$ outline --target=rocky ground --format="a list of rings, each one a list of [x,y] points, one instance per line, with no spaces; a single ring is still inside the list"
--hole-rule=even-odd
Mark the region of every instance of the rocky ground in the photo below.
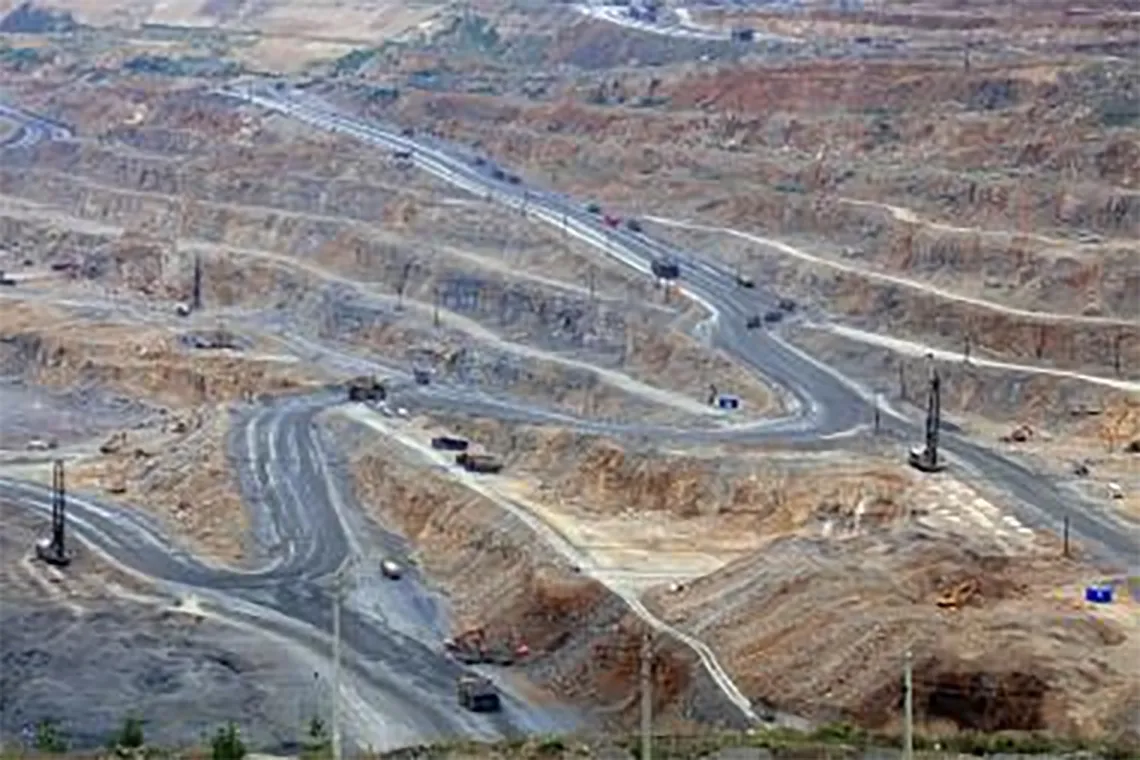
[[[478,0],[459,14],[434,6],[247,4],[99,4],[61,0],[50,17],[0,8],[0,63],[6,98],[77,126],[79,138],[5,152],[0,163],[0,268],[17,282],[0,292],[0,404],[0,458],[6,474],[43,478],[49,458],[66,457],[73,487],[148,509],[195,552],[230,563],[243,558],[248,520],[226,452],[232,406],[391,369],[431,369],[433,381],[595,419],[710,426],[709,386],[740,394],[749,418],[781,412],[778,394],[691,334],[706,314],[574,241],[416,173],[399,158],[210,95],[223,78],[266,69],[303,75],[312,91],[354,111],[463,142],[538,184],[640,220],[647,231],[772,286],[797,307],[775,330],[911,414],[922,408],[929,361],[941,369],[948,421],[1060,478],[1104,509],[1140,519],[1140,203],[1135,21],[1096,1],[1079,14],[1051,3],[1018,10],[927,2],[875,13],[694,8],[696,23],[752,27],[790,39],[751,45],[632,31],[563,5]],[[606,727],[634,725],[639,639],[657,622],[654,689],[658,728],[737,724],[687,636],[706,644],[757,707],[895,731],[902,652],[913,650],[920,722],[931,732],[1049,729],[1083,737],[1135,735],[1135,603],[1123,578],[1115,606],[1093,609],[1080,596],[1099,571],[1060,553],[1056,538],[1018,524],[984,484],[904,470],[893,447],[863,437],[839,455],[609,438],[421,410],[411,400],[407,417],[349,405],[326,417],[350,455],[356,495],[372,521],[404,537],[398,549],[446,598],[456,630],[487,623],[495,637],[524,638],[537,653],[512,679],[537,700],[575,701]],[[282,746],[317,700],[309,670],[243,633],[146,605],[143,590],[81,558],[75,578],[51,581],[25,558],[38,524],[9,509],[1,542],[6,667],[4,729],[55,710],[75,716],[66,731],[90,746],[140,702],[175,727],[154,737],[173,744],[236,715],[262,746]],[[505,459],[504,475],[473,478],[432,453],[426,442],[447,431]],[[79,711],[71,704],[113,660],[116,697]],[[201,308],[190,309],[195,269],[201,273]]]
[[[30,548],[43,530],[43,523],[0,501],[0,559],[0,726],[6,745],[19,743],[22,730],[50,719],[70,747],[102,747],[129,715],[146,715],[146,734],[153,743],[177,747],[193,746],[236,715],[257,715],[257,720],[243,721],[243,731],[258,746],[285,748],[295,744],[301,726],[321,710],[321,682],[315,683],[301,659],[294,660],[285,644],[267,649],[264,637],[173,609],[143,583],[105,566],[77,545],[72,565],[64,574],[32,560]]]

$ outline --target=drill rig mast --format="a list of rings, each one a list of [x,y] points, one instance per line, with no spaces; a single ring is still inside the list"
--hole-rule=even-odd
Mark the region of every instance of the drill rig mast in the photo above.
[[[940,377],[937,370],[933,370],[931,376],[925,430],[925,443],[921,449],[911,449],[908,459],[910,465],[923,472],[937,472],[946,468],[945,462],[939,460],[938,453],[940,418]]]
[[[66,549],[65,540],[65,501],[64,466],[62,460],[55,460],[53,468],[52,529],[50,538],[41,540],[36,546],[36,554],[39,559],[49,564],[60,566],[65,566],[69,564],[71,558]]]

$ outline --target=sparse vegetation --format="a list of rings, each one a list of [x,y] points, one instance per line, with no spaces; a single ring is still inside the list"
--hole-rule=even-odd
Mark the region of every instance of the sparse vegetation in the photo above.
[[[239,728],[233,721],[218,729],[211,739],[210,743],[212,760],[242,760],[248,751],[240,736]]]

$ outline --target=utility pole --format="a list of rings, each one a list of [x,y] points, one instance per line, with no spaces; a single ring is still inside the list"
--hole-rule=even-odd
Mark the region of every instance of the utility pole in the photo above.
[[[434,292],[433,325],[437,328],[440,326],[440,314],[439,310],[440,302],[440,294],[439,287],[435,285]]]
[[[652,670],[651,633],[646,633],[643,638],[640,663],[641,719],[641,760],[650,760],[651,756],[652,706],[651,698]]]
[[[965,337],[964,348],[964,363],[969,363],[970,359],[971,351],[971,336],[968,332]]]
[[[193,279],[192,300],[192,311],[196,312],[201,309],[201,296],[202,276],[201,259],[200,254],[195,254]]]
[[[332,746],[333,760],[341,760],[341,749],[340,702],[340,675],[341,659],[340,655],[341,641],[341,600],[344,578],[338,573],[335,579],[335,586],[333,592],[333,650],[332,717]]]
[[[905,371],[905,366],[902,359],[900,357],[898,367],[898,372],[899,394],[903,400],[907,400],[907,391]]]
[[[1067,558],[1070,556],[1070,546],[1069,542],[1070,528],[1070,519],[1068,515],[1064,516],[1063,533],[1063,556]]]
[[[913,760],[913,685],[912,662],[912,652],[908,649],[905,654],[904,673],[904,741],[903,756],[904,760]]]
[[[881,422],[881,405],[880,394],[876,393],[874,400],[873,419],[873,430],[876,435],[880,432]]]

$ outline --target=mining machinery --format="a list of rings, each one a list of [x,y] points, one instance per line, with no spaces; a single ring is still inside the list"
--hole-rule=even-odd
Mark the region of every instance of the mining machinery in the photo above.
[[[52,525],[50,538],[43,539],[36,544],[36,556],[41,560],[49,564],[62,567],[68,565],[71,558],[66,549],[65,540],[65,497],[64,468],[62,460],[55,460],[53,468]]]
[[[498,712],[501,708],[501,699],[497,689],[491,680],[483,676],[475,674],[464,674],[457,680],[457,697],[461,706],[473,712]]]
[[[945,463],[939,459],[938,452],[940,417],[940,377],[937,370],[933,370],[931,376],[925,430],[925,443],[921,449],[911,448],[908,459],[910,465],[923,472],[937,472],[945,469]]]
[[[371,376],[362,376],[350,380],[347,386],[347,396],[349,401],[357,402],[362,401],[386,401],[387,394],[385,385],[383,381]]]

